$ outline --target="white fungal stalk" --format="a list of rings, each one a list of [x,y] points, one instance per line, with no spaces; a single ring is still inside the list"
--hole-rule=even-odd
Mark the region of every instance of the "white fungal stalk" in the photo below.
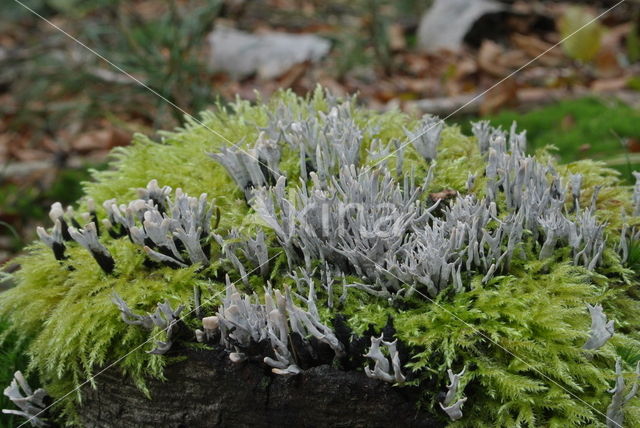
[[[591,324],[590,337],[587,342],[583,345],[583,349],[588,350],[595,350],[600,348],[614,335],[614,320],[607,321],[607,317],[604,313],[601,304],[593,305],[586,304],[591,318]]]
[[[180,189],[176,189],[174,199],[170,198],[171,187],[165,186],[160,188],[156,180],[151,180],[146,188],[137,189],[139,194],[143,199],[132,200],[128,205],[117,205],[115,200],[105,201],[104,206],[108,216],[105,225],[113,237],[128,235],[132,242],[141,246],[149,258],[153,261],[177,268],[185,267],[191,264],[199,264],[206,266],[210,263],[208,251],[210,236],[213,207],[208,204],[206,194],[201,194],[199,198],[190,197]]]
[[[637,363],[633,385],[629,392],[625,395],[625,381],[622,372],[622,361],[619,356],[616,361],[616,381],[614,386],[611,390],[607,391],[612,394],[612,398],[611,402],[607,408],[606,415],[606,424],[608,428],[619,428],[624,426],[624,409],[627,404],[636,394],[638,390],[638,382],[640,379],[640,362]]]
[[[54,255],[57,260],[61,260],[65,259],[65,252],[66,248],[64,242],[61,223],[60,219],[56,219],[54,222],[54,226],[51,233],[47,233],[43,227],[38,226],[36,230],[38,236],[46,245],[52,249]]]
[[[399,354],[396,348],[397,343],[397,339],[392,342],[388,342],[383,340],[382,334],[379,338],[371,337],[371,347],[364,356],[374,361],[374,366],[373,370],[366,366],[364,370],[368,377],[382,380],[386,382],[401,384],[405,382],[406,378],[403,374],[400,361]],[[389,357],[387,358],[381,349],[381,345],[386,347]]]
[[[461,398],[454,402],[456,395],[457,396],[460,379],[465,374],[465,367],[459,374],[454,374],[450,368],[447,371],[450,382],[447,386],[447,392],[443,401],[439,403],[441,408],[449,417],[453,421],[459,420],[463,417],[462,408],[468,397]]]
[[[638,172],[634,171],[633,174],[636,181],[633,191],[632,200],[634,208],[633,215],[635,216],[639,216],[640,214],[640,172]]]
[[[287,289],[284,294],[269,287],[265,289],[264,305],[259,302],[257,296],[242,295],[227,278],[226,295],[216,315],[216,325],[219,330],[221,343],[230,353],[230,359],[235,362],[241,362],[252,356],[250,350],[263,343],[268,343],[273,355],[263,357],[263,362],[272,368],[273,373],[281,375],[294,375],[300,373],[301,369],[293,351],[294,343],[289,339],[293,333],[301,339],[301,346],[313,355],[315,351],[308,338],[312,337],[332,349],[337,357],[344,355],[344,348],[331,329],[320,321],[315,301],[315,294],[312,287],[307,298],[295,295],[307,305],[307,311],[294,303],[292,293]]]
[[[425,160],[430,161],[436,159],[437,153],[437,149],[441,139],[441,133],[444,127],[444,121],[435,116],[427,115],[423,117],[423,118],[419,126],[415,132],[405,129],[405,133],[407,137],[416,150]]]
[[[4,395],[8,397],[10,401],[14,403],[20,410],[7,409],[3,409],[1,413],[16,415],[27,419],[27,422],[36,427],[45,427],[49,425],[40,416],[46,408],[44,400],[48,395],[46,391],[40,388],[33,391],[20,371],[16,371],[13,379],[11,383],[4,391]]]
[[[107,273],[113,272],[115,266],[115,262],[110,253],[105,246],[100,243],[95,223],[92,222],[86,225],[81,229],[77,229],[73,227],[69,227],[69,233],[73,240],[89,251],[102,269]]]
[[[170,186],[166,186],[160,187],[156,179],[152,179],[145,188],[138,188],[137,191],[139,197],[144,200],[149,201],[156,205],[165,209],[167,208],[171,191],[172,190]]]
[[[276,181],[281,175],[278,168],[281,154],[279,145],[261,133],[259,136],[255,146],[247,151],[241,149],[237,146],[229,148],[223,147],[220,152],[208,154],[210,157],[222,165],[238,186],[245,191],[245,197],[247,201],[251,200],[254,189]]]
[[[115,291],[112,296],[112,302],[117,306],[121,313],[121,317],[124,322],[130,325],[138,325],[150,331],[155,327],[165,331],[167,340],[165,341],[156,341],[156,347],[148,353],[155,354],[165,354],[172,346],[177,337],[179,326],[180,314],[184,309],[184,305],[180,305],[175,311],[168,302],[158,303],[157,308],[155,312],[142,315],[137,314],[132,311],[127,304]]]

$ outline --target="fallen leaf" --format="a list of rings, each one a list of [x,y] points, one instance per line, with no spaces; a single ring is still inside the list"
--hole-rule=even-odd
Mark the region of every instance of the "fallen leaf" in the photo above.
[[[406,41],[404,33],[404,27],[397,23],[393,23],[387,26],[387,35],[389,42],[389,46],[392,51],[398,51],[406,49]]]
[[[594,60],[598,76],[602,78],[609,78],[619,76],[623,71],[618,60],[618,55],[617,51],[613,50],[606,49],[602,49],[596,56]]]
[[[496,43],[490,40],[484,40],[482,43],[478,53],[478,65],[480,69],[496,77],[502,77],[510,71],[499,65],[497,59],[503,54],[503,49]]]
[[[510,71],[518,68],[529,62],[526,54],[520,50],[509,50],[502,55],[498,59],[499,63]]]
[[[99,130],[94,130],[83,133],[78,136],[71,142],[71,146],[75,151],[82,152],[88,152],[109,146],[112,134],[110,130],[104,129]]]
[[[532,58],[537,58],[536,61],[546,66],[556,66],[562,63],[565,58],[560,49],[553,49],[554,45],[543,40],[539,37],[517,33],[513,33],[511,36],[511,40],[514,45]]]
[[[18,150],[14,148],[10,148],[11,156],[15,159],[22,162],[37,161],[46,159],[50,157],[49,153],[39,149],[22,148]]]
[[[581,61],[588,62],[594,58],[600,49],[604,30],[602,25],[596,18],[595,14],[587,7],[574,5],[566,8],[564,13],[559,20],[557,25],[563,39],[562,46],[569,57]]]
[[[422,75],[428,71],[429,67],[429,61],[427,57],[422,54],[408,53],[403,56],[403,63],[407,67],[407,71],[413,74],[418,76]]]
[[[376,87],[375,96],[377,100],[385,104],[389,102],[392,99],[396,97],[397,91],[395,87],[392,83],[385,81],[380,81]]]
[[[40,140],[40,144],[42,148],[46,149],[46,151],[53,153],[57,152],[61,150],[60,144],[58,143],[52,138],[48,136],[45,136]]]
[[[98,129],[85,132],[79,135],[71,141],[71,147],[75,152],[84,153],[109,150],[114,147],[125,145],[130,141],[131,135],[127,132],[111,127],[106,129]]]
[[[633,30],[633,22],[627,22],[607,29],[607,31],[603,33],[601,44],[603,48],[608,49],[618,50],[623,48],[623,44],[625,39]]]
[[[600,79],[593,81],[590,87],[595,92],[611,92],[623,89],[627,87],[628,81],[628,76],[623,77],[608,79]]]
[[[628,138],[626,142],[627,147],[629,152],[633,153],[637,153],[640,152],[640,139],[636,138]]]
[[[632,28],[632,23],[626,23],[614,27],[607,30],[603,35],[601,43],[601,48],[595,59],[595,63],[598,75],[602,78],[619,76],[623,71],[623,67],[620,63],[620,59],[624,53],[624,39],[630,35]]]
[[[328,76],[321,76],[317,81],[322,87],[326,88],[333,94],[338,97],[345,97],[348,95],[344,87],[333,78]]]
[[[456,70],[455,78],[460,79],[464,78],[468,76],[477,72],[478,68],[478,63],[473,59],[468,57],[460,60],[457,65]]]
[[[423,96],[427,96],[435,91],[440,84],[439,80],[432,78],[424,78],[402,77],[403,76],[396,78],[405,91],[411,92],[415,94],[419,94]]]
[[[480,115],[486,115],[494,113],[502,108],[507,106],[514,107],[518,104],[518,97],[517,93],[518,89],[518,85],[514,79],[508,79],[486,93],[484,98],[480,107]]]

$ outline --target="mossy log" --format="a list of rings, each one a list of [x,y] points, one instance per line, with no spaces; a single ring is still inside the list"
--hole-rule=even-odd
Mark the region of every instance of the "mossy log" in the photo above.
[[[150,380],[148,384],[152,399],[146,398],[141,391],[123,377],[117,369],[109,369],[97,378],[97,389],[86,387],[79,411],[82,425],[86,427],[201,427],[385,427],[395,426],[412,427],[440,427],[445,425],[433,416],[417,409],[417,393],[407,388],[397,388],[378,380],[370,379],[362,372],[339,370],[325,365],[312,368],[294,377],[274,376],[266,367],[257,362],[231,363],[224,352],[208,351],[187,351],[187,359],[168,366],[165,371],[166,381]]]

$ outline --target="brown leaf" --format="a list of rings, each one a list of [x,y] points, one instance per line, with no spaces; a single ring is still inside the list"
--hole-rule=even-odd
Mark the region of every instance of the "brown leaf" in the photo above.
[[[461,59],[457,64],[455,78],[460,79],[464,78],[477,72],[478,68],[477,62],[473,58],[467,57]]]
[[[614,92],[626,88],[628,83],[628,77],[624,76],[626,77],[622,77],[607,79],[600,79],[593,81],[591,85],[591,89],[595,92]]]
[[[399,76],[401,77],[396,78],[397,81],[405,91],[407,91],[424,96],[429,94],[436,90],[440,83],[437,79],[431,78],[418,78]]]
[[[484,40],[478,52],[478,65],[480,69],[495,77],[505,77],[511,70],[501,63],[500,58],[504,53],[504,49],[496,43],[490,40]]]
[[[122,128],[112,127],[113,132],[112,141],[111,140],[112,145],[108,148],[110,149],[117,146],[124,146],[130,144],[133,134],[130,130],[120,129]],[[134,129],[133,127],[130,129]]]
[[[629,152],[636,153],[640,152],[640,139],[636,138],[628,138],[626,142]]]
[[[40,146],[47,151],[51,153],[55,153],[60,151],[61,149],[60,144],[57,143],[53,138],[46,136],[40,140]]]
[[[509,50],[502,55],[498,59],[500,64],[504,67],[510,69],[509,71],[514,70],[522,66],[527,63],[528,59],[526,54],[519,50]]]
[[[18,149],[18,145],[13,145],[9,145],[10,156],[19,161],[24,162],[43,160],[50,157],[49,153],[39,149],[35,149],[24,147]]]
[[[318,84],[322,85],[322,87],[327,88],[330,92],[336,96],[341,97],[347,97],[348,93],[343,85],[342,85],[332,77],[327,76],[323,76],[318,79]]]
[[[536,107],[545,105],[556,102],[560,100],[569,98],[579,93],[578,89],[575,88],[571,91],[565,88],[526,87],[518,89],[518,104],[529,109]]]
[[[517,94],[518,86],[514,79],[507,79],[499,85],[492,89],[486,93],[480,107],[480,111],[481,115],[487,115],[495,112],[506,106],[515,107],[518,102],[518,98]]]
[[[410,53],[406,53],[403,57],[403,62],[406,66],[408,71],[409,72],[415,75],[421,76],[428,71],[429,67],[429,60],[425,55],[421,54]]]
[[[564,56],[561,50],[557,48],[552,49],[553,45],[535,36],[516,33],[511,34],[511,40],[514,45],[532,58],[540,57],[536,61],[546,66],[559,66],[564,60]]]
[[[375,96],[377,100],[378,100],[385,104],[395,97],[397,93],[397,89],[391,82],[385,81],[380,81],[376,86]]]
[[[466,93],[475,91],[477,83],[475,77],[478,70],[478,65],[475,59],[466,56],[459,59],[453,64],[450,65],[450,69],[444,82],[445,92],[447,96],[457,96]],[[443,82],[435,81],[434,83],[441,85]]]
[[[110,128],[91,130],[79,135],[71,141],[71,148],[76,151],[81,153],[85,153],[97,151],[104,151],[112,149],[113,147],[125,145],[130,141],[131,136],[128,132],[111,127]]]
[[[404,29],[402,25],[397,23],[391,23],[387,28],[387,35],[389,42],[389,46],[392,51],[398,51],[406,49],[406,41],[404,33]]]
[[[618,55],[616,51],[607,49],[602,49],[597,55],[594,59],[597,71],[597,76],[604,78],[609,78],[619,76],[623,70],[618,60]]]
[[[632,27],[631,23],[626,23],[612,28],[605,32],[602,38],[602,47],[595,59],[596,68],[600,77],[607,78],[618,76],[623,72],[623,67],[619,61],[621,51],[624,51],[623,42],[624,38],[628,35]]]
[[[94,130],[83,133],[76,137],[71,143],[71,147],[78,152],[90,152],[95,150],[102,149],[109,146],[112,134],[110,130],[104,129]]]
[[[608,29],[604,34],[602,38],[601,44],[604,49],[613,50],[618,50],[622,48],[624,39],[626,38],[631,31],[633,27],[633,22],[628,22]]]

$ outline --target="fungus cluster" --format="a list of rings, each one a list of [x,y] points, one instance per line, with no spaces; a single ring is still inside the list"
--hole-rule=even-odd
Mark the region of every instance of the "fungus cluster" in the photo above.
[[[201,342],[216,340],[230,352],[229,358],[236,363],[257,357],[270,367],[273,373],[283,375],[294,375],[301,372],[301,367],[307,368],[332,361],[333,355],[340,357],[344,355],[344,347],[335,335],[331,328],[322,323],[316,305],[315,291],[311,284],[307,298],[299,295],[295,296],[306,303],[307,310],[297,306],[293,300],[293,292],[287,288],[283,293],[268,286],[264,291],[264,304],[260,303],[257,296],[242,295],[227,278],[226,295],[215,316],[203,319],[204,332],[199,330],[195,333]]]
[[[47,426],[47,422],[42,415],[47,405],[48,394],[44,389],[39,388],[34,391],[30,386],[21,372],[17,371],[14,375],[14,378],[9,386],[5,388],[4,393],[14,405],[21,410],[3,409],[1,413],[5,414],[16,415],[27,419],[32,426],[41,427]]]

